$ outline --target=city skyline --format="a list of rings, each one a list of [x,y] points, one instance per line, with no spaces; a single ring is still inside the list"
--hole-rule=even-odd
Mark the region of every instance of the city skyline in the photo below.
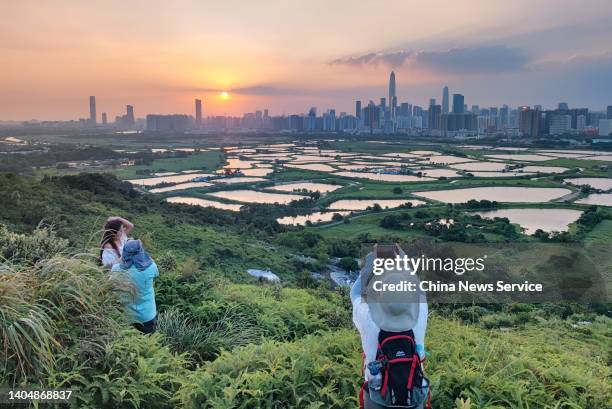
[[[187,114],[147,114],[144,122],[137,125],[134,121],[133,107],[128,106],[128,115],[133,119],[127,123],[124,117],[117,117],[114,126],[130,130],[141,129],[149,131],[196,132],[222,131],[245,132],[257,131],[264,132],[296,132],[317,133],[321,132],[348,133],[373,133],[459,137],[494,135],[505,137],[530,137],[570,135],[587,137],[600,136],[608,137],[612,126],[612,105],[607,105],[604,110],[592,110],[572,106],[567,101],[559,102],[555,108],[540,105],[511,107],[504,103],[501,107],[472,105],[468,107],[463,94],[453,93],[452,110],[449,109],[449,86],[442,87],[442,104],[436,104],[436,97],[430,98],[427,108],[398,100],[396,93],[396,74],[392,70],[389,75],[387,96],[380,97],[378,104],[370,99],[364,107],[361,100],[355,100],[355,114],[340,111],[338,116],[335,108],[329,108],[318,116],[316,107],[311,107],[307,113],[295,113],[288,115],[271,115],[267,108],[245,113],[241,116],[203,115],[202,99],[194,99],[195,116]],[[95,97],[90,97],[90,119],[81,119],[75,123],[82,126],[97,126],[95,115]]]
[[[355,99],[370,101],[386,95],[386,77],[391,70],[398,76],[396,95],[399,100],[426,107],[430,98],[443,101],[440,90],[443,85],[466,96],[467,102],[486,106],[555,105],[560,101],[596,110],[606,106],[612,93],[612,2],[596,0],[580,3],[567,0],[530,2],[521,0],[506,3],[471,0],[449,3],[442,7],[415,2],[312,2],[295,15],[291,2],[262,1],[244,4],[186,1],[172,3],[131,3],[109,2],[104,4],[63,1],[40,3],[27,1],[5,5],[0,40],[3,63],[0,68],[0,120],[64,120],[90,117],[83,100],[88,94],[97,96],[97,116],[106,111],[108,119],[124,114],[126,103],[136,107],[138,113],[192,113],[193,98],[202,98],[205,115],[237,115],[265,108],[277,114],[307,111],[310,106],[352,113]]]

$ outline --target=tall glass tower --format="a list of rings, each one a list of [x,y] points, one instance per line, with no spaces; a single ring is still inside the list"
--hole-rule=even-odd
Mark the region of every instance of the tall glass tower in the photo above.
[[[442,107],[442,113],[444,114],[448,114],[449,112],[449,91],[448,86],[444,86],[443,90]]]
[[[396,113],[397,100],[396,93],[396,84],[395,75],[393,70],[390,75],[389,82],[389,96],[388,100],[389,106],[389,116],[392,121],[395,119]]]

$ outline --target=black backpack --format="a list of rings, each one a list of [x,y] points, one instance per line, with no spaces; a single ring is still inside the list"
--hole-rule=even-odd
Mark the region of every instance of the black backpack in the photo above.
[[[381,330],[378,337],[379,341],[377,355],[377,361],[381,364],[382,384],[380,390],[369,389],[364,383],[365,393],[369,393],[370,401],[380,404],[377,406],[416,409],[429,408],[429,381],[424,375],[421,361],[416,350],[416,346],[412,330],[403,332],[389,332]],[[362,406],[363,408],[363,397],[361,397]]]

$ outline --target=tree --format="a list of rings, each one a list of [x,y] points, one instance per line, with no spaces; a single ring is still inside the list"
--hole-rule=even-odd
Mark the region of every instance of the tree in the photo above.
[[[357,271],[359,267],[357,262],[354,258],[350,257],[345,257],[340,260],[338,266],[341,268],[346,271]]]
[[[402,188],[400,187],[394,187],[393,189],[393,193],[396,194],[402,194],[403,192]]]
[[[534,233],[533,235],[534,237],[539,239],[540,240],[545,241],[549,239],[549,234],[541,229],[537,229]]]
[[[332,221],[342,221],[343,217],[340,213],[334,213],[332,216]]]
[[[393,214],[384,217],[379,223],[380,227],[391,229],[397,229],[401,228],[401,216]]]

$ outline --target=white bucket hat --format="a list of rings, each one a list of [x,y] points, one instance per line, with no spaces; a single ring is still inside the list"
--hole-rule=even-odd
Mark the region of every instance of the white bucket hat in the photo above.
[[[405,256],[404,251],[396,244],[391,246],[375,245],[374,250],[365,257],[362,275],[365,280],[365,299],[369,307],[371,317],[380,329],[391,332],[398,332],[407,331],[415,327],[419,314],[419,304],[422,294],[419,289],[420,280],[409,271],[396,269],[386,270],[379,276],[373,275],[373,266],[375,258],[393,258],[398,255],[401,257]],[[373,285],[377,280],[382,285],[412,285],[415,291],[375,291]]]

